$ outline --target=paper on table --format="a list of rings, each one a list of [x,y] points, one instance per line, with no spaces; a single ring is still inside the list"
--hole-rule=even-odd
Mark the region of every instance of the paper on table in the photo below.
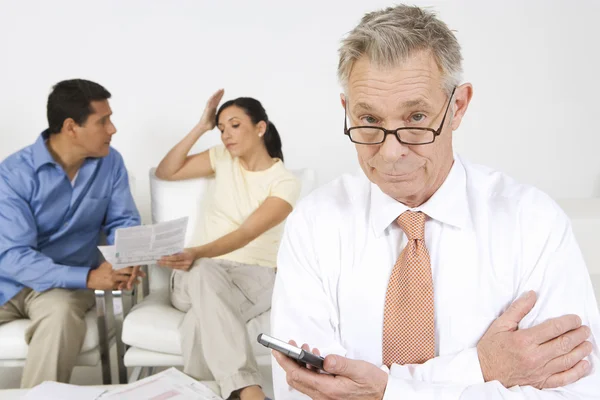
[[[23,399],[26,400],[94,400],[99,398],[106,390],[96,387],[80,386],[48,381],[42,383],[29,390]]]
[[[203,384],[197,381],[174,368],[171,368],[164,371],[128,385],[125,387],[112,390],[102,396],[101,400],[111,400],[115,399],[124,400],[151,400],[158,399],[181,400],[223,400]]]

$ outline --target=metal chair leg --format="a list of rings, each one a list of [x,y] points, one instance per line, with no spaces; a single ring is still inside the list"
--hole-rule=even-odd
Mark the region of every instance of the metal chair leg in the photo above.
[[[110,367],[110,360],[106,318],[106,293],[102,290],[95,290],[96,309],[97,317],[97,323],[99,339],[99,347],[102,370],[102,380],[104,385],[110,385],[112,382]]]
[[[127,371],[124,362],[124,358],[126,347],[122,340],[122,334],[124,317],[128,312],[131,307],[131,296],[129,293],[119,290],[112,291],[113,299],[113,312],[115,323],[115,340],[117,355],[118,378],[120,384],[127,384],[128,382]]]
[[[130,383],[135,382],[140,379],[141,376],[143,372],[144,367],[138,366],[136,367],[134,367],[131,374],[129,378],[129,381]]]
[[[146,278],[142,278],[142,297],[144,298],[148,296],[150,291],[149,286],[149,266],[147,265],[143,265],[141,269],[146,274]]]

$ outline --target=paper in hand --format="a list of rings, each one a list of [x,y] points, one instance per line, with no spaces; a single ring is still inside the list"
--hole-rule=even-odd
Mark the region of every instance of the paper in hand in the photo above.
[[[151,225],[147,225],[117,229],[115,236],[115,247],[105,246],[109,248],[100,248],[106,259],[110,258],[113,265],[128,266],[154,263],[162,257],[178,253],[184,250],[185,237],[187,229],[188,217],[185,217]]]

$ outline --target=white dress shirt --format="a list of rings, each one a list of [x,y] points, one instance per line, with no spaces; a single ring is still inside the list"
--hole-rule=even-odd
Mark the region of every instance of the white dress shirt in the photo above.
[[[430,256],[434,283],[436,358],[420,365],[392,365],[384,399],[600,399],[600,349],[600,315],[588,272],[567,217],[555,202],[536,188],[519,184],[506,175],[481,166],[468,163],[455,156],[455,162],[445,182],[425,204],[411,210],[424,212],[428,217],[425,227],[425,240]],[[319,348],[324,355],[334,353],[382,366],[382,333],[385,296],[391,271],[407,239],[394,220],[409,208],[386,195],[360,172],[355,175],[346,175],[315,191],[301,202],[288,219],[278,258],[278,269],[272,306],[272,335],[286,341],[290,339]],[[593,354],[588,358],[593,368],[588,376],[566,387],[541,391],[531,387],[504,388],[498,381],[484,383],[475,346],[491,324],[516,299],[527,290],[534,290],[538,297],[535,307],[521,322],[520,329],[540,324],[549,318],[576,313],[592,331]],[[304,397],[287,386],[284,372],[275,361],[273,367],[276,400]]]

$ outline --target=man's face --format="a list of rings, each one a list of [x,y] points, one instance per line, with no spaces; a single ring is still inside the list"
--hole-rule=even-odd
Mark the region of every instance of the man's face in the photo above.
[[[75,125],[74,129],[75,131],[74,139],[75,143],[82,151],[86,157],[91,157],[98,158],[107,156],[109,153],[109,148],[112,136],[116,133],[116,129],[110,119],[112,112],[108,100],[102,100],[100,101],[92,101],[90,106],[93,111],[88,117],[85,123],[81,126]]]
[[[347,107],[349,126],[379,126],[390,130],[402,127],[425,127],[438,130],[449,100],[448,96],[442,88],[442,75],[433,57],[427,51],[413,55],[401,66],[387,68],[375,66],[365,56],[358,60],[354,65],[349,76],[347,98],[342,94],[342,104]],[[458,127],[471,95],[471,86],[467,84],[457,88],[449,109],[440,135],[436,137],[434,143],[423,145],[405,145],[400,143],[394,135],[387,135],[384,143],[377,145],[356,145],[359,162],[366,176],[389,196],[411,207],[418,206],[427,200],[439,187],[445,179],[453,163],[452,131]]]

